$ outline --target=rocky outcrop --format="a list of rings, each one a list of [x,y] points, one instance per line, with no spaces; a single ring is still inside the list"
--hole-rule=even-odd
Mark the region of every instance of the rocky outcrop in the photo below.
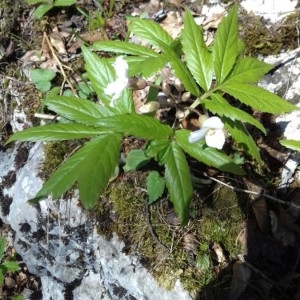
[[[192,299],[183,289],[178,281],[173,290],[167,291],[159,287],[152,275],[141,265],[137,257],[126,255],[122,252],[124,245],[115,234],[110,241],[97,234],[93,220],[88,217],[79,205],[76,195],[72,198],[55,201],[51,199],[44,200],[33,206],[26,201],[33,197],[43,184],[39,176],[40,167],[43,162],[43,143],[35,144],[18,144],[13,148],[0,152],[0,171],[2,191],[1,200],[2,205],[0,217],[3,221],[9,224],[14,232],[14,245],[17,251],[22,257],[30,272],[41,278],[43,299],[76,299],[80,300],[101,299],[160,299]]]

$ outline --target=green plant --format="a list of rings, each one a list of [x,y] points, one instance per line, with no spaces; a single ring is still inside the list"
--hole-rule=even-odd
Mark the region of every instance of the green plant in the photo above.
[[[6,249],[7,243],[6,238],[1,237],[0,240],[0,286],[4,284],[4,277],[7,272],[14,272],[20,270],[20,268],[17,262],[13,261],[12,259],[8,259],[4,260],[4,257]]]
[[[241,175],[246,173],[236,162],[236,155],[229,156],[221,150],[225,141],[224,129],[246,153],[254,158],[257,162],[261,161],[260,154],[255,142],[247,130],[245,122],[266,133],[265,129],[261,123],[244,110],[236,107],[237,99],[242,105],[264,112],[277,114],[291,111],[298,108],[279,97],[255,85],[258,80],[273,67],[254,58],[243,57],[243,42],[238,38],[237,8],[235,4],[217,30],[213,46],[209,48],[204,43],[201,27],[197,26],[190,12],[186,10],[184,28],[180,38],[175,40],[154,21],[130,18],[129,32],[146,41],[154,48],[149,48],[124,41],[116,41],[100,42],[93,45],[93,49],[121,54],[112,65],[112,59],[102,59],[86,47],[82,47],[87,75],[94,90],[101,101],[101,105],[90,101],[73,97],[50,95],[45,99],[45,105],[52,111],[63,117],[64,122],[29,129],[14,134],[8,142],[15,140],[24,141],[52,141],[87,138],[91,139],[57,169],[32,201],[35,202],[51,193],[53,198],[57,199],[77,182],[82,204],[87,208],[92,208],[99,199],[99,194],[105,189],[119,162],[121,144],[123,137],[131,136],[148,141],[143,150],[148,159],[154,159],[164,167],[164,177],[170,199],[182,224],[186,223],[189,217],[189,210],[193,192],[193,186],[186,154],[207,165],[225,172]],[[194,99],[191,104],[185,107],[185,117],[192,111],[209,113],[216,115],[204,121],[200,130],[193,132],[181,128],[180,120],[176,119],[173,125],[164,124],[154,117],[135,113],[131,89],[145,85],[146,81],[128,78],[135,75],[148,77],[156,73],[169,62],[176,77],[180,79],[186,91],[190,93]],[[227,99],[229,95],[234,100],[232,105]],[[152,195],[153,200],[158,195]]]
[[[53,80],[56,75],[56,72],[46,69],[32,69],[30,72],[30,77],[32,82],[33,82],[37,89],[41,91],[42,92],[47,92],[50,90],[51,86],[51,80]]]
[[[27,3],[31,5],[38,4],[40,4],[34,12],[34,16],[36,19],[40,19],[50,10],[55,7],[71,6],[72,5],[76,3],[76,0],[26,0]]]
[[[300,152],[300,141],[296,140],[281,140],[280,143],[282,145],[293,150],[298,151]]]

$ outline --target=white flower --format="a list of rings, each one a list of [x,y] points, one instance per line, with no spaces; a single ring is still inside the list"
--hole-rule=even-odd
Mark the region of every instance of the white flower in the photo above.
[[[115,70],[116,76],[117,77],[115,81],[108,84],[104,91],[106,95],[112,96],[111,102],[111,106],[114,106],[115,102],[120,96],[123,91],[127,86],[128,82],[128,65],[127,61],[124,60],[123,56],[118,56],[120,57],[117,57],[115,62],[112,64]]]
[[[194,143],[204,138],[207,145],[207,146],[219,149],[222,149],[225,142],[226,138],[224,130],[224,125],[220,118],[218,117],[211,117],[206,120],[203,123],[200,129],[190,133],[189,137],[189,141],[190,143]]]

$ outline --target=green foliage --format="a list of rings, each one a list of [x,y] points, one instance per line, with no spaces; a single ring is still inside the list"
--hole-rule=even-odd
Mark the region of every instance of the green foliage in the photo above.
[[[6,248],[7,242],[5,238],[4,237],[0,237],[0,285],[3,285],[4,281],[4,277],[7,272],[14,272],[20,270],[18,263],[10,259],[4,260],[4,256]]]
[[[227,17],[225,17],[219,26],[215,37],[215,41],[213,49],[213,53],[214,69],[217,81],[218,85],[219,84],[223,83],[235,64],[238,53],[237,51],[238,47],[238,34],[237,11],[237,6],[235,5],[230,11]]]
[[[46,69],[34,69],[30,71],[30,77],[32,81],[35,85],[37,89],[43,92],[47,92],[50,90],[51,86],[51,81],[56,75],[56,73],[54,71]]]
[[[131,89],[125,87],[120,90],[116,99],[107,92],[107,87],[112,84],[117,89],[119,77],[124,81],[125,72],[129,76],[149,76],[158,72],[164,65],[169,64],[188,92],[195,96],[190,105],[185,104],[185,115],[194,110],[207,111],[220,117],[232,140],[252,158],[260,162],[260,154],[255,142],[248,132],[246,123],[255,127],[265,134],[266,131],[262,124],[251,115],[251,109],[277,114],[291,111],[298,108],[275,95],[254,85],[273,67],[254,58],[244,58],[243,53],[243,43],[238,39],[237,6],[234,5],[217,29],[213,46],[209,50],[204,42],[203,31],[194,21],[191,12],[187,9],[181,38],[175,40],[155,22],[136,18],[130,18],[129,29],[130,33],[146,41],[150,47],[132,44],[126,41],[111,41],[97,42],[89,49],[83,46],[82,50],[85,62],[86,75],[89,81],[85,86],[86,92],[83,99],[70,96],[58,96],[52,93],[45,99],[45,106],[62,118],[58,123],[31,128],[15,134],[7,141],[44,141],[86,139],[86,143],[56,170],[38,193],[34,202],[51,194],[53,198],[58,198],[77,182],[81,201],[86,208],[93,208],[99,196],[115,173],[119,161],[122,138],[128,136],[147,140],[145,148],[132,151],[128,155],[124,170],[128,171],[137,168],[152,158],[165,168],[164,179],[156,172],[150,172],[147,182],[150,204],[161,196],[165,185],[181,224],[185,224],[189,219],[193,189],[189,166],[186,154],[207,166],[238,175],[246,174],[241,165],[242,159],[237,160],[235,153],[226,154],[221,150],[208,146],[204,138],[194,143],[189,142],[191,132],[180,127],[180,120],[175,120],[173,125],[165,124],[152,116],[140,115],[135,112]],[[122,66],[118,66],[115,59],[101,58],[90,49],[122,54]],[[88,100],[90,86],[99,97],[99,104]],[[246,111],[233,105],[232,97],[250,108]],[[201,255],[202,265],[208,262],[204,252]],[[217,81],[213,83],[213,73]],[[223,133],[223,127],[218,130]]]
[[[26,0],[27,3],[31,5],[40,4],[34,12],[34,16],[36,19],[40,19],[50,10],[55,7],[71,6],[72,5],[76,3],[76,0]]]
[[[189,209],[193,191],[191,177],[188,164],[185,156],[183,151],[177,143],[173,141],[164,152],[163,156],[161,157],[161,161],[165,166],[165,174],[166,186],[167,186],[171,201],[173,202],[175,210],[182,224],[186,224],[188,220],[189,216]]]
[[[119,156],[121,136],[118,134],[108,134],[106,135],[100,136],[88,142],[74,154],[54,172],[50,179],[45,183],[34,199],[30,200],[34,203],[50,194],[56,199],[69,189],[77,180],[78,184],[80,198],[85,208],[92,208],[96,203],[99,197],[99,194],[104,190],[110,179],[114,175],[115,169],[119,161]]]
[[[294,140],[282,140],[281,139],[280,144],[286,147],[296,151],[300,151],[300,141]]]
[[[132,170],[136,170],[143,166],[149,162],[149,158],[145,155],[145,152],[141,149],[134,149],[129,152],[126,158],[126,163],[123,168],[124,171],[127,172]]]
[[[148,203],[151,204],[161,197],[165,189],[165,182],[164,178],[161,177],[157,171],[151,171],[147,177],[146,181],[149,198]]]
[[[236,165],[234,161],[223,152],[218,150],[214,148],[207,147],[204,141],[199,142],[195,144],[192,144],[188,142],[189,131],[185,130],[177,130],[176,133],[176,138],[177,142],[184,151],[191,156],[209,166],[215,167],[224,172],[229,172],[234,174],[241,175],[245,174],[242,168],[238,165]]]
[[[208,50],[205,44],[203,37],[202,28],[197,26],[189,10],[187,10],[185,17],[184,28],[182,34],[182,42],[183,50],[185,54],[185,58],[187,65],[198,84],[206,91],[209,90],[212,80],[213,71],[212,64],[212,55]]]

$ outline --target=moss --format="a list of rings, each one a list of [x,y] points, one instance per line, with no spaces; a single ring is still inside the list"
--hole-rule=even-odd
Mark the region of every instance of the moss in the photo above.
[[[43,166],[41,170],[40,175],[42,178],[47,179],[56,169],[62,162],[70,156],[70,153],[74,152],[74,151],[80,144],[81,146],[80,141],[73,141],[53,142],[49,142],[45,144],[44,150],[45,156],[45,160]]]
[[[241,9],[239,17],[239,33],[245,45],[245,56],[253,56],[255,57],[260,54],[264,55],[275,54],[279,53],[282,45],[280,37],[274,31],[273,27],[267,28],[263,18],[256,16],[252,14],[248,14],[245,10]]]
[[[241,200],[233,191],[225,187],[217,187],[212,198],[207,202],[203,202],[195,193],[193,210],[195,215],[186,228],[181,228],[171,205],[167,199],[163,199],[154,205],[150,205],[148,217],[146,207],[147,195],[145,191],[145,180],[146,174],[141,172],[130,172],[110,185],[94,211],[94,215],[98,222],[98,229],[100,233],[105,233],[108,238],[115,231],[125,244],[124,252],[128,254],[139,254],[142,262],[155,277],[159,284],[165,288],[172,289],[178,278],[185,288],[195,294],[203,286],[217,278],[222,266],[213,258],[214,254],[212,247],[215,242],[221,246],[228,260],[235,258],[240,251],[235,242],[240,231],[244,216],[240,208]],[[207,253],[212,259],[211,268],[205,270],[195,264],[201,243],[208,245]],[[151,233],[151,227],[160,242],[158,243]],[[230,280],[226,280],[227,287]]]
[[[41,93],[37,91],[35,87],[33,86],[27,86],[20,90],[20,92],[25,95],[22,101],[22,105],[27,116],[33,124],[35,126],[41,125],[40,124],[40,119],[38,119],[33,115],[40,110],[42,103],[43,98]]]
[[[300,14],[299,10],[294,13],[288,15],[278,27],[277,32],[281,39],[282,46],[282,50],[292,50],[298,47],[299,45],[299,34],[300,18]]]
[[[244,9],[240,8],[239,21],[239,33],[245,45],[245,54],[248,56],[252,56],[276,54],[280,53],[283,50],[289,50],[297,48],[299,36],[298,30],[299,26],[300,14],[298,11],[290,15],[281,22],[276,24],[269,23],[262,18],[251,13],[247,13]]]

